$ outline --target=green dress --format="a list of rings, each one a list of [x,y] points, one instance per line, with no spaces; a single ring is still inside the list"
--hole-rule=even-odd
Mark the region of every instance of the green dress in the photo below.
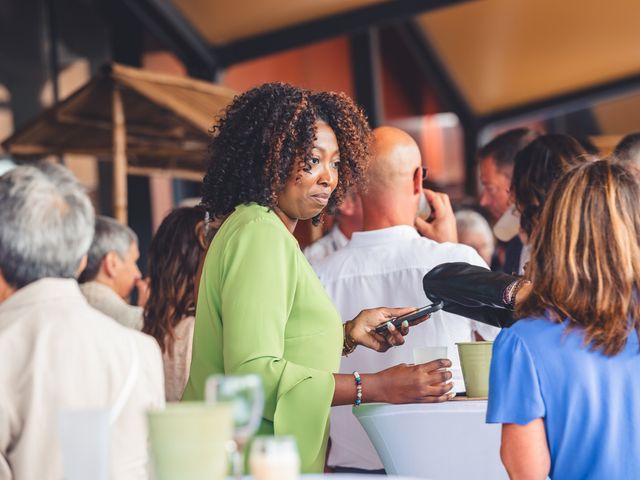
[[[342,323],[340,317],[316,275],[302,253],[295,239],[275,213],[253,203],[237,207],[218,231],[208,251],[201,279],[197,308],[190,376],[182,400],[203,400],[206,377],[218,373],[232,374],[257,373],[261,375],[265,391],[265,406],[259,434],[295,435],[300,453],[303,472],[322,472],[325,461],[330,408],[335,387],[333,374],[339,371],[342,342]]]

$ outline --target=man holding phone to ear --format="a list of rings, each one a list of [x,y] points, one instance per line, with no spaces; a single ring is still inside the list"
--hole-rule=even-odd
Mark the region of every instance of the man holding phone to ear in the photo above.
[[[348,246],[312,265],[344,320],[352,318],[354,312],[380,304],[424,306],[431,303],[425,296],[422,286],[422,278],[430,270],[441,263],[459,261],[487,267],[480,256],[470,247],[453,243],[442,243],[420,236],[414,225],[422,192],[423,173],[419,148],[409,135],[396,128],[382,127],[374,130],[374,154],[367,171],[368,183],[365,191],[360,192],[363,206],[363,231],[354,233]],[[369,354],[363,348],[342,359],[341,373],[377,371],[402,363],[413,363],[413,346],[448,346],[448,357],[452,362],[454,390],[461,393],[464,389],[455,342],[472,341],[474,330],[478,330],[484,338],[490,339],[499,333],[496,329],[453,314],[439,311],[432,314],[429,320],[413,328],[404,345],[385,352]],[[364,431],[350,411],[350,407],[337,407],[332,410],[331,431],[331,448],[327,464],[338,472],[357,472],[382,473],[382,464]],[[443,210],[449,200],[446,195],[432,192],[429,196],[435,210]]]

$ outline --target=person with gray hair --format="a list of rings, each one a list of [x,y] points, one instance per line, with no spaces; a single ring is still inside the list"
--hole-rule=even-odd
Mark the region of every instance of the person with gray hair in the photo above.
[[[133,288],[137,285],[141,293],[139,300],[144,300],[147,285],[141,279],[141,273],[137,265],[139,256],[138,237],[128,226],[118,223],[115,219],[104,216],[97,216],[95,223],[95,233],[88,254],[87,266],[80,276],[81,290],[92,306],[125,326],[136,329],[141,331],[143,323],[143,304],[139,306],[130,305],[126,300],[130,295]]]
[[[75,180],[66,171],[62,171],[48,164],[43,164],[40,169],[32,167],[21,167],[8,172],[2,176],[3,183],[0,192],[0,260],[0,302],[6,298],[9,292],[22,288],[44,277],[75,278],[84,263],[93,234],[94,210],[88,198],[76,185]]]
[[[110,478],[148,479],[147,429],[144,411],[164,405],[164,388],[161,354],[155,341],[149,337],[121,326],[110,318],[90,307],[80,291],[75,277],[85,264],[94,229],[94,211],[86,194],[67,169],[58,165],[44,164],[38,167],[20,166],[0,176],[0,373],[0,479],[55,479],[64,477],[61,446],[58,436],[58,423],[60,414],[88,409],[102,411],[110,420]]]
[[[488,222],[481,214],[473,210],[467,209],[462,209],[455,213],[456,222],[458,234],[458,241],[475,249],[487,264],[491,265],[493,256],[495,249],[495,242],[493,234]]]

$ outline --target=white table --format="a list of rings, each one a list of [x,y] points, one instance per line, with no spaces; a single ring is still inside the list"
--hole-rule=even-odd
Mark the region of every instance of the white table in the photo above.
[[[375,475],[351,474],[305,474],[300,477],[301,480],[425,480],[421,478],[391,476]],[[253,477],[244,475],[243,480],[253,480]],[[234,480],[234,477],[227,477],[227,480]]]
[[[322,474],[318,475],[314,474],[301,475],[301,480],[424,480],[422,479],[418,479],[414,477],[407,477],[375,475],[353,474]]]
[[[422,478],[418,479],[414,477],[407,477],[375,475],[353,474],[324,474],[318,475],[307,474],[301,476],[301,480],[423,480]]]
[[[487,401],[453,401],[437,404],[415,404],[405,405],[371,404],[352,409],[377,451],[389,475],[405,475],[436,480],[467,479],[487,479],[496,480],[508,478],[499,457],[501,426],[485,424]]]

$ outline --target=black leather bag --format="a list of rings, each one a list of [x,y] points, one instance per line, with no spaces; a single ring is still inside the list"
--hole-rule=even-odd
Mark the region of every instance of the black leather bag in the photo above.
[[[512,310],[505,304],[503,299],[505,289],[520,277],[498,272],[493,272],[487,269],[461,262],[439,264],[423,277],[423,288],[426,295],[432,302],[444,301],[443,310],[479,321],[497,327],[510,327],[515,321]]]

